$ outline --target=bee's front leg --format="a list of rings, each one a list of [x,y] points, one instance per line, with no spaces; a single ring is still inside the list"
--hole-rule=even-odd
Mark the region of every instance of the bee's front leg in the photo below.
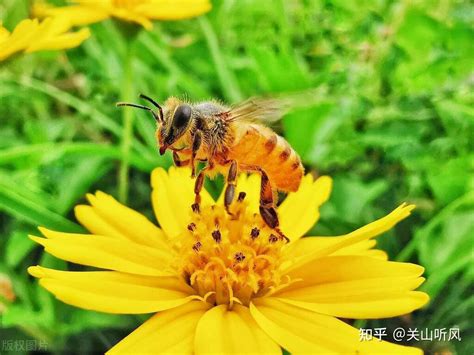
[[[201,130],[197,130],[194,135],[193,138],[192,146],[191,159],[192,177],[193,179],[196,175],[196,168],[195,159],[198,151],[201,146],[202,140],[202,132]]]
[[[199,173],[196,179],[194,189],[195,197],[195,201],[193,205],[192,203],[191,209],[192,207],[193,212],[197,213],[200,211],[200,207],[201,199],[200,193],[203,187],[206,169],[207,170],[213,167],[212,163],[209,163],[211,164],[205,166]]]
[[[176,151],[173,151],[173,161],[176,167],[181,167],[189,165],[190,161],[190,159],[182,160],[181,159]]]

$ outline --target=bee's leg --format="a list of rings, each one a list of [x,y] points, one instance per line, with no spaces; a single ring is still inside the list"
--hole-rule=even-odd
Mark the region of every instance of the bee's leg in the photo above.
[[[173,151],[173,159],[175,166],[180,167],[186,166],[189,165],[191,159],[181,160],[177,152],[175,151]]]
[[[267,225],[278,233],[281,238],[285,239],[286,243],[290,241],[288,237],[283,233],[279,227],[279,220],[277,212],[275,208],[274,192],[270,183],[268,176],[263,169],[259,169],[261,176],[261,181],[260,204],[259,210],[262,218]]]
[[[288,237],[284,235],[284,234],[279,227],[280,226],[277,212],[275,208],[274,193],[268,176],[265,171],[261,168],[257,166],[246,166],[245,169],[251,171],[256,171],[260,173],[261,177],[260,204],[259,208],[260,214],[265,223],[268,226],[279,234],[280,238],[285,239],[287,243],[290,241]]]
[[[234,199],[236,185],[237,169],[237,163],[234,159],[230,162],[230,166],[229,171],[227,177],[227,184],[224,196],[224,204],[227,212],[230,214],[229,207],[233,201]]]
[[[196,170],[195,159],[202,142],[202,132],[199,130],[197,130],[194,135],[192,145],[191,159],[192,177],[193,179],[196,175]]]
[[[200,207],[201,199],[200,193],[203,187],[205,175],[206,170],[211,169],[213,166],[212,162],[208,164],[210,165],[206,165],[199,173],[195,181],[194,191],[195,195],[195,200],[191,207],[193,211],[193,212],[197,213],[200,211]]]

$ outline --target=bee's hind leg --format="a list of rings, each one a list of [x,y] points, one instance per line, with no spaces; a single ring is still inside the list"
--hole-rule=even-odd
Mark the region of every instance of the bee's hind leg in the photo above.
[[[237,170],[237,163],[234,159],[230,162],[230,166],[229,171],[227,177],[227,184],[224,196],[224,203],[227,213],[232,214],[229,210],[229,208],[233,201],[234,200],[236,184]]]
[[[250,166],[245,169],[252,171],[256,171],[260,173],[261,177],[260,204],[259,208],[260,214],[262,218],[266,225],[277,232],[281,239],[285,239],[286,243],[290,241],[288,237],[281,231],[277,212],[275,208],[274,192],[267,174],[263,169],[257,166]]]

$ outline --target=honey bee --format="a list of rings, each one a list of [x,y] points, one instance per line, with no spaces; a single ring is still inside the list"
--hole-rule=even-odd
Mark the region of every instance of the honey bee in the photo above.
[[[226,176],[227,185],[224,196],[224,203],[227,211],[234,200],[237,172],[258,172],[261,176],[260,204],[259,209],[263,221],[283,238],[289,240],[280,230],[278,216],[275,208],[277,192],[293,192],[298,189],[305,171],[300,158],[285,139],[278,135],[264,124],[280,118],[283,113],[277,99],[250,99],[232,107],[224,105],[216,101],[207,101],[192,104],[174,97],[168,98],[163,107],[150,97],[141,94],[140,97],[155,106],[157,110],[141,105],[130,103],[117,103],[117,106],[129,106],[150,111],[157,122],[156,135],[161,156],[169,149],[173,152],[173,159],[176,166],[191,166],[192,177],[196,177],[196,163],[205,161],[205,166],[198,174],[195,183],[195,201],[191,208],[198,213],[201,200],[200,196],[205,176],[219,172]]]

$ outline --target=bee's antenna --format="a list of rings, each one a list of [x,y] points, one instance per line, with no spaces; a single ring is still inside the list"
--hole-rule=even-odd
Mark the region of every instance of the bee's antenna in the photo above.
[[[144,99],[148,101],[154,105],[155,107],[160,108],[161,108],[161,107],[156,101],[149,97],[143,94],[139,94],[139,97]]]
[[[142,105],[135,104],[131,103],[122,102],[118,102],[117,104],[116,102],[116,106],[128,106],[141,109],[146,110],[152,113],[152,114],[157,121],[162,122],[162,113],[160,109],[161,117],[160,117],[150,108],[146,106]]]
[[[156,107],[157,107],[160,113],[160,115],[163,121],[163,113],[162,108],[156,101],[149,97],[143,94],[140,94],[139,97],[148,101],[154,105]]]

